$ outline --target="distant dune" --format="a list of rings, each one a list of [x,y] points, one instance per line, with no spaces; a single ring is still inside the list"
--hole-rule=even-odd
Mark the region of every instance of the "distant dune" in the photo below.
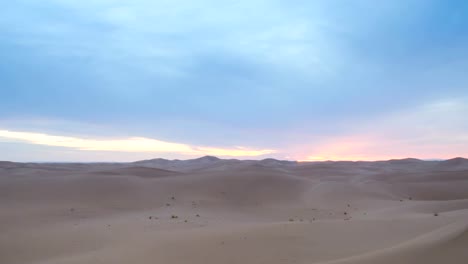
[[[114,169],[91,172],[93,173],[107,175],[122,175],[137,176],[150,178],[157,177],[161,177],[172,176],[180,174],[178,172],[161,169],[155,168],[151,168],[140,166],[129,166],[131,167],[126,167]]]
[[[145,263],[178,264],[250,263],[351,264],[437,264],[442,263],[465,264],[468,256],[468,159],[458,158],[442,161],[426,161],[415,159],[406,159],[370,162],[306,162],[282,161],[273,159],[255,160],[222,159],[208,156],[190,160],[175,160],[157,159],[125,163],[24,163],[0,162],[0,263],[11,264]]]

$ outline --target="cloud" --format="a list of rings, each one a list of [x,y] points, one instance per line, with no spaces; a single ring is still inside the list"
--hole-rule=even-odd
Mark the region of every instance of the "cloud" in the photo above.
[[[373,1],[363,0],[345,4],[337,0],[292,1],[241,0],[237,1],[139,0],[132,1],[114,0],[42,0],[4,1],[0,10],[0,122],[2,127],[17,131],[43,131],[51,135],[74,135],[87,134],[125,137],[117,142],[87,141],[90,147],[101,145],[107,149],[118,144],[125,147],[163,151],[167,148],[185,153],[223,153],[239,155],[256,155],[256,148],[267,146],[299,159],[312,158],[376,158],[378,154],[401,155],[391,150],[392,143],[400,151],[411,145],[440,146],[444,141],[464,142],[461,135],[467,128],[441,129],[455,126],[462,110],[434,124],[428,109],[416,109],[436,99],[466,96],[468,57],[467,49],[468,21],[463,14],[467,4],[440,1],[404,0]],[[61,120],[104,127],[90,131],[81,126],[76,127],[45,125],[39,128],[27,120],[17,127],[2,122],[6,118],[14,121],[23,118]],[[159,138],[184,144],[166,145],[151,138]],[[307,150],[289,151],[294,144],[307,146]],[[223,147],[248,145],[249,149]],[[387,139],[391,142],[386,150],[382,147]],[[141,138],[125,138],[129,135],[141,135]]]
[[[426,159],[443,158],[451,158],[459,156],[468,157],[468,137],[466,132],[468,128],[468,116],[463,113],[468,113],[468,98],[463,98],[439,100],[409,109],[400,110],[390,114],[380,116],[376,119],[358,123],[349,127],[347,133],[322,139],[319,143],[309,145],[307,150],[303,150],[302,155],[299,159],[312,161],[323,160],[382,160],[396,158],[405,158],[410,157]]]
[[[52,135],[39,133],[16,131],[0,130],[0,138],[24,142],[41,145],[71,148],[86,151],[102,151],[125,152],[132,152],[173,153],[192,156],[199,155],[209,155],[233,157],[249,157],[260,156],[275,153],[275,150],[267,149],[252,149],[244,147],[228,148],[222,148],[195,146],[184,144],[162,141],[154,139],[139,137],[135,137],[120,139],[101,139],[83,138]]]

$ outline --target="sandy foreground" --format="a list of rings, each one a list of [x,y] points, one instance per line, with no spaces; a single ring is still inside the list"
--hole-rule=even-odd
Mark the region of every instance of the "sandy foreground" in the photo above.
[[[201,264],[222,263],[257,264],[316,263],[324,264],[437,263],[468,263],[468,160],[459,158],[445,161],[423,161],[411,159],[376,162],[334,162],[300,163],[273,160],[253,161],[223,160],[212,157],[204,157],[199,159],[183,161],[152,160],[122,164],[41,164],[0,162],[0,264],[34,264],[120,263]]]

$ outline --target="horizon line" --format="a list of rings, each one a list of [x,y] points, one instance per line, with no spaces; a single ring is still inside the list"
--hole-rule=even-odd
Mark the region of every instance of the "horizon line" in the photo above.
[[[88,162],[78,161],[20,161],[4,160],[0,160],[0,162],[21,163],[31,163],[44,164],[48,163],[59,164],[71,163],[82,164],[107,163],[122,163],[120,164],[133,163],[147,161],[157,160],[158,159],[170,161],[184,161],[195,160],[209,157],[211,158],[215,158],[219,160],[227,160],[250,161],[262,161],[269,160],[284,161],[300,163],[313,163],[336,162],[374,162],[397,161],[407,160],[428,161],[446,161],[458,159],[463,159],[467,160],[468,158],[463,157],[459,156],[451,158],[445,159],[436,158],[428,159],[423,159],[411,157],[403,158],[399,158],[368,160],[345,160],[347,159],[339,160],[331,160],[333,159],[325,160],[292,160],[272,158],[254,159],[248,159],[226,158],[222,158],[215,156],[208,155],[204,155],[196,158],[182,159],[176,159],[156,158],[139,160],[131,161],[123,162],[125,161],[92,161]]]

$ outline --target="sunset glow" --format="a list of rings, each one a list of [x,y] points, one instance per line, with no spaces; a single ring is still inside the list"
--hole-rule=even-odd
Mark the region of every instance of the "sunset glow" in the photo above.
[[[243,156],[256,156],[274,153],[276,150],[258,150],[246,148],[217,148],[192,146],[184,144],[168,142],[153,139],[137,137],[122,139],[96,139],[69,137],[27,132],[0,130],[0,138],[11,140],[23,141],[34,144],[58,147],[63,147],[89,151],[107,151],[130,152],[142,152],[165,153],[163,152],[178,153],[184,155],[209,155],[230,156],[234,157]]]

